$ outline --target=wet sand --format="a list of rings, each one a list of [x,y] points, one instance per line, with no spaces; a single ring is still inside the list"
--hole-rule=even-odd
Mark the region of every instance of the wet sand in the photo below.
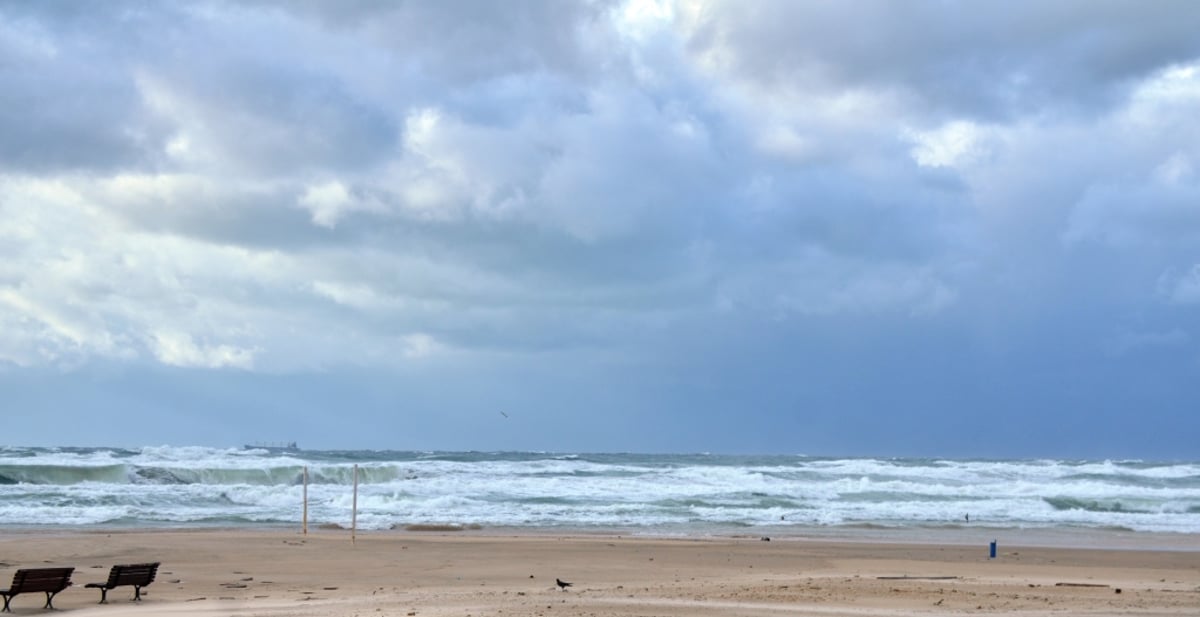
[[[989,559],[986,545],[923,543],[801,537],[650,538],[609,535],[505,534],[499,531],[359,533],[354,544],[345,530],[318,530],[305,535],[289,530],[193,530],[84,532],[0,531],[0,587],[6,587],[17,567],[75,566],[74,586],[55,597],[54,607],[76,616],[163,615],[272,617],[400,615],[421,617],[527,615],[568,617],[845,615],[1198,615],[1200,610],[1200,554],[1193,536],[1180,537],[1180,550],[1160,550],[1001,546],[997,559]],[[131,587],[110,591],[108,605],[98,605],[100,592],[82,585],[105,580],[111,564],[161,560],[158,580],[143,592],[144,601],[134,606]],[[42,614],[43,593],[16,596],[12,614]],[[560,591],[554,578],[574,583]]]

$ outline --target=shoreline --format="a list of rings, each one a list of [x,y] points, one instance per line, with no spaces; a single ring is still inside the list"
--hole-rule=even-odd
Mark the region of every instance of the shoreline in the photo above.
[[[54,598],[55,607],[80,616],[126,615],[131,607],[129,587],[109,592],[110,604],[98,606],[99,593],[83,584],[103,580],[112,564],[162,561],[158,580],[143,591],[144,600],[137,610],[158,616],[253,614],[264,617],[350,616],[371,614],[432,616],[525,615],[597,617],[744,615],[905,615],[990,613],[1189,616],[1200,603],[1200,576],[1193,551],[1142,549],[1031,547],[1002,543],[996,559],[988,559],[985,545],[833,539],[808,536],[777,536],[767,543],[757,536],[653,537],[612,534],[523,533],[496,528],[458,532],[367,531],[352,541],[348,530],[274,529],[131,529],[0,532],[1,580],[20,567],[75,566],[74,586]],[[14,615],[41,613],[41,593],[14,599]],[[575,583],[566,592],[553,585],[556,577]]]
[[[872,525],[853,525],[826,527],[793,525],[747,527],[735,526],[709,526],[702,529],[659,527],[652,528],[561,526],[486,526],[448,523],[435,525],[417,524],[386,529],[357,529],[357,536],[400,534],[425,535],[446,533],[490,537],[529,536],[627,537],[649,539],[758,539],[765,537],[778,541],[825,541],[855,543],[909,544],[940,544],[950,546],[972,546],[996,541],[1004,545],[1032,547],[1119,550],[1150,550],[1200,552],[1200,533],[1131,531],[1126,529],[1070,528],[1025,528],[977,525],[887,527]],[[110,526],[0,525],[0,533],[56,535],[85,534],[168,533],[301,533],[300,524],[265,523],[256,525],[114,525]],[[349,526],[325,523],[309,526],[309,533],[351,534]]]

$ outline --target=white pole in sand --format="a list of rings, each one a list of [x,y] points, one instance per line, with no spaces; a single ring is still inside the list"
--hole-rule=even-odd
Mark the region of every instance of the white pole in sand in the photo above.
[[[302,531],[303,535],[307,535],[308,519],[308,471],[307,466],[303,466],[303,504]]]
[[[354,465],[353,481],[354,487],[353,491],[352,512],[352,544],[356,543],[356,532],[357,510],[358,475],[358,464]]]

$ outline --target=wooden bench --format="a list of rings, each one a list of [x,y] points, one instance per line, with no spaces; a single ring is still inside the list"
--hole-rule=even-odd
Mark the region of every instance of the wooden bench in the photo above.
[[[4,603],[3,612],[10,612],[10,602],[12,598],[21,593],[34,592],[46,592],[46,603],[43,608],[53,609],[52,598],[59,592],[71,585],[70,578],[75,568],[70,567],[64,568],[51,568],[19,569],[15,574],[10,588],[6,590],[0,590],[0,596],[3,596]]]
[[[101,583],[89,583],[84,586],[88,588],[99,588],[102,594],[100,604],[106,603],[107,591],[120,586],[133,586],[135,590],[134,601],[141,601],[140,589],[154,582],[159,562],[149,563],[115,565],[111,568],[107,582]]]

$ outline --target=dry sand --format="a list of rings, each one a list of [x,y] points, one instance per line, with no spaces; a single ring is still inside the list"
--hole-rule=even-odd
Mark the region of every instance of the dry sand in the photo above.
[[[189,531],[54,532],[2,532],[0,538],[0,587],[6,587],[17,567],[76,566],[75,585],[53,601],[60,612],[78,617],[129,615],[222,616],[555,616],[560,617],[854,615],[1200,615],[1200,557],[1194,537],[1186,537],[1192,550],[1101,550],[1004,546],[996,560],[989,560],[985,546],[887,543],[804,538],[701,538],[679,539],[586,535],[556,536],[541,534],[508,535],[488,530],[453,533],[379,532],[359,534],[354,544],[346,531],[321,530],[304,535],[292,531],[197,530]],[[157,560],[163,564],[157,581],[145,590],[143,602],[134,605],[130,587],[110,591],[108,605],[98,606],[99,592],[82,584],[103,581],[111,564]],[[13,600],[14,615],[42,614],[43,594],[20,595]],[[557,576],[575,585],[562,592],[553,583]]]

